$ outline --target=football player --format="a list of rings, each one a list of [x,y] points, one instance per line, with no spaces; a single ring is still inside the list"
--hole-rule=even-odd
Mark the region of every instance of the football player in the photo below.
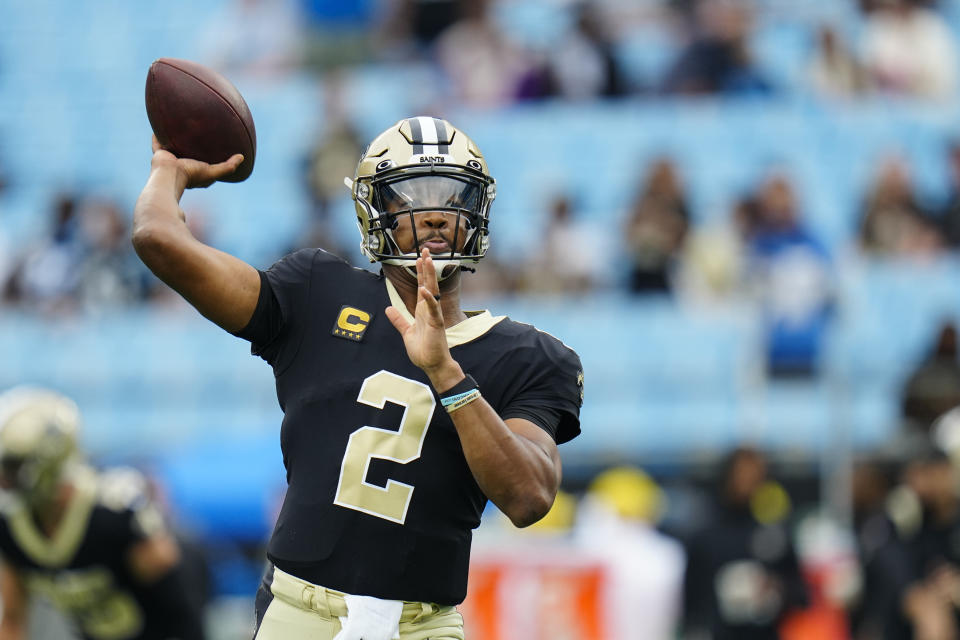
[[[476,143],[446,121],[425,116],[401,120],[374,139],[363,153],[353,179],[345,179],[355,201],[364,255],[382,266],[378,274],[354,267],[321,249],[297,250],[264,272],[195,240],[177,203],[185,188],[205,186],[235,170],[241,155],[215,166],[172,155],[155,142],[150,176],[135,209],[133,244],[147,266],[216,324],[252,343],[252,350],[273,366],[280,405],[285,412],[280,439],[289,487],[268,548],[269,567],[257,598],[257,639],[369,640],[463,638],[462,619],[454,607],[465,598],[471,535],[489,498],[519,527],[530,525],[547,513],[557,493],[562,470],[557,445],[578,435],[583,376],[578,356],[558,340],[530,326],[487,312],[465,312],[460,305],[461,274],[482,260],[489,246],[489,217],[496,184]]]
[[[44,596],[62,611],[83,638],[91,640],[194,640],[203,638],[200,610],[185,598],[178,548],[162,517],[146,495],[146,480],[134,469],[120,468],[99,472],[84,462],[77,448],[78,409],[72,401],[50,390],[19,387],[0,394],[0,595],[3,605],[0,621],[0,640],[16,640],[28,637],[27,612],[29,597]]]

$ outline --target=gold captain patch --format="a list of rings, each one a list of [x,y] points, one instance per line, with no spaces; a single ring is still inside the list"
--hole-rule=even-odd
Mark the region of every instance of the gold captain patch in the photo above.
[[[333,328],[332,333],[334,336],[355,341],[361,341],[364,334],[372,318],[372,314],[347,305],[344,305],[341,309]]]

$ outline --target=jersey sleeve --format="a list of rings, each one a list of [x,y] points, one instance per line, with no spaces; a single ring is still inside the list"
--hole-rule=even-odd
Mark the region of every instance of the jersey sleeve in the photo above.
[[[235,335],[251,342],[251,352],[275,366],[286,356],[293,356],[299,344],[298,327],[305,326],[306,322],[297,317],[308,308],[312,268],[320,249],[304,249],[285,256],[265,271],[260,271],[261,285],[257,306],[248,324]]]
[[[524,418],[545,429],[559,445],[572,439],[580,433],[579,415],[583,397],[583,372],[580,360],[577,354],[554,338],[539,332],[535,346],[519,349],[513,358],[515,362],[513,370],[517,372],[510,383],[514,390],[500,411],[501,418]]]

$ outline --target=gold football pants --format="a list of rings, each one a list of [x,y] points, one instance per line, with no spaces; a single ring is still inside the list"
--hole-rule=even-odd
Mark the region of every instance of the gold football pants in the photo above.
[[[257,615],[261,620],[254,640],[331,640],[342,629],[339,617],[347,615],[347,607],[342,593],[313,584],[274,568],[268,594],[266,585],[262,584],[257,596]],[[399,628],[401,640],[464,640],[463,619],[454,607],[417,602],[404,602]]]

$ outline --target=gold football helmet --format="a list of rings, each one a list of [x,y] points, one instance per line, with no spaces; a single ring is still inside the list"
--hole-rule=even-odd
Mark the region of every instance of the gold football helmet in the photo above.
[[[21,498],[30,504],[41,504],[53,498],[62,476],[69,463],[79,459],[77,437],[80,421],[79,410],[73,401],[50,390],[27,387],[17,387],[0,394],[0,488]]]
[[[401,120],[375,138],[362,154],[353,181],[346,177],[344,182],[351,190],[356,208],[358,225],[362,236],[361,249],[371,261],[410,267],[414,266],[422,240],[416,237],[415,216],[427,212],[443,212],[451,217],[453,236],[449,252],[431,256],[445,266],[453,265],[468,269],[483,257],[489,245],[489,211],[496,194],[495,181],[490,175],[483,155],[472,140],[445,120],[420,116]],[[409,215],[413,232],[413,247],[404,252],[394,237],[398,216]],[[438,273],[449,275],[457,270],[439,268]]]

